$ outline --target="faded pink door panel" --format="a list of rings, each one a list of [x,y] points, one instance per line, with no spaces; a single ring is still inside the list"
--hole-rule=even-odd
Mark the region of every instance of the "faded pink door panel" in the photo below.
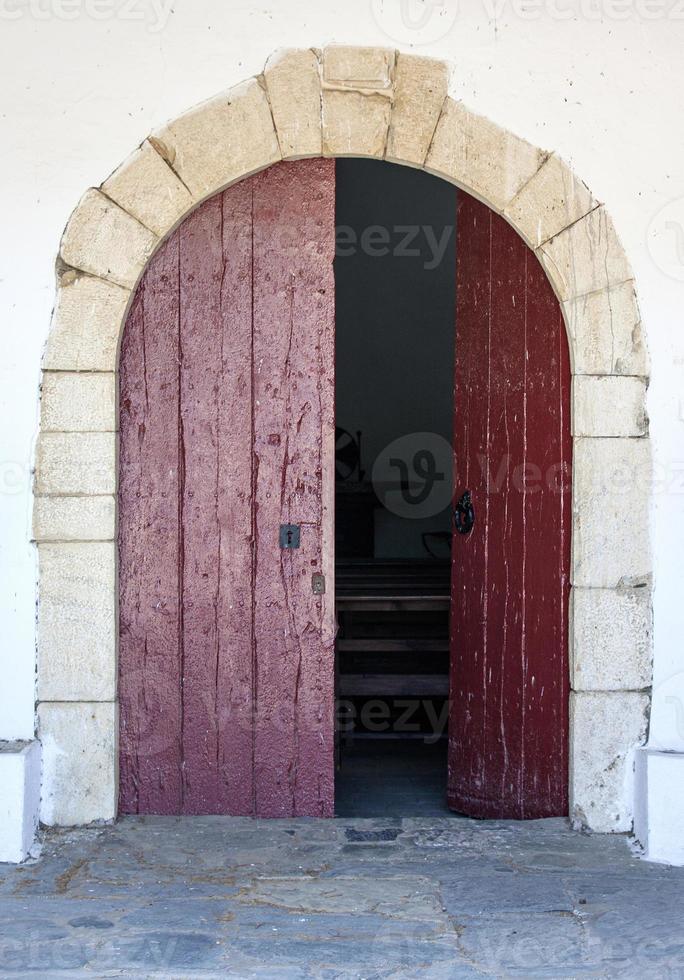
[[[454,446],[456,501],[465,490],[471,490],[475,513],[475,527],[469,535],[453,534],[449,803],[452,808],[475,817],[524,819],[567,814],[568,802],[568,619],[571,507],[570,371],[567,340],[560,306],[537,259],[508,224],[480,202],[462,192],[458,207],[457,320]]]
[[[334,208],[335,204],[334,163],[318,160],[275,168],[255,183],[254,224],[261,234],[254,256],[253,391],[255,479],[254,496],[254,623],[256,708],[254,755],[255,812],[262,816],[334,815],[334,558],[331,546],[334,529]],[[277,533],[281,524],[301,526],[301,548],[278,551]],[[323,571],[330,586],[324,598],[313,594],[312,576]]]
[[[178,239],[175,235],[156,255],[135,298],[127,322],[121,350],[119,502],[119,593],[120,623],[119,665],[120,729],[120,807],[122,812],[180,813],[182,804],[182,703],[179,568],[179,459],[178,376],[179,345],[178,316]]]
[[[333,815],[334,622],[333,595],[334,299],[334,161],[312,160],[278,165],[235,186],[201,206],[159,250],[141,282],[126,327],[121,353],[120,554],[120,812],[260,815]],[[280,524],[301,525],[301,549],[283,552],[279,545]],[[328,595],[313,596],[312,574],[328,575]]]

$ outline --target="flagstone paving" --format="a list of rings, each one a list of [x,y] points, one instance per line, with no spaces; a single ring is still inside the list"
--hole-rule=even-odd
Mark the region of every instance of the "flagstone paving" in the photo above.
[[[41,858],[19,867],[0,866],[0,977],[55,977],[272,978],[604,978],[657,978],[667,980],[684,977],[684,870],[646,863],[634,856],[625,838],[573,833],[563,820],[482,823],[454,817],[421,818],[255,821],[240,818],[124,818],[115,825],[46,834]]]

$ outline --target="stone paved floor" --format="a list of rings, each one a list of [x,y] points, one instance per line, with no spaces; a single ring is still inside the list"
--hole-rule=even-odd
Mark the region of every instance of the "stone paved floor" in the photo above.
[[[684,970],[684,870],[647,864],[633,857],[624,839],[572,834],[560,819],[526,824],[473,822],[462,818],[415,818],[261,821],[224,818],[127,818],[112,827],[49,834],[40,860],[20,867],[0,867],[0,977],[135,977],[382,978],[574,977],[683,978]]]

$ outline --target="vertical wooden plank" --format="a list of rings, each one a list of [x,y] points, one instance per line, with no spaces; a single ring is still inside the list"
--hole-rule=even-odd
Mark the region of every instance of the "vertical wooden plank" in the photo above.
[[[466,489],[472,492],[476,510],[476,529],[468,538],[454,534],[452,563],[451,662],[451,705],[449,729],[448,796],[451,806],[462,810],[476,787],[486,785],[486,753],[472,750],[484,742],[489,671],[486,627],[489,596],[488,569],[488,520],[487,465],[489,441],[489,380],[492,319],[491,300],[491,212],[468,195],[459,192],[457,207],[457,308],[455,353],[454,482],[456,501]]]
[[[292,523],[309,524],[301,557],[292,552],[286,557],[293,562],[291,604],[293,626],[299,637],[301,660],[296,707],[297,749],[295,795],[295,814],[301,816],[333,817],[334,811],[334,688],[335,638],[334,581],[335,407],[335,293],[334,270],[335,242],[335,160],[314,160],[296,170],[305,237],[302,242],[293,297],[294,322],[298,325],[292,351],[291,366],[301,365],[291,373],[291,406],[301,413],[291,416],[292,435],[289,442],[298,448],[288,467],[286,500]],[[312,575],[318,573],[325,575],[327,592],[323,596],[313,595]]]
[[[525,550],[525,516],[523,486],[525,475],[526,432],[526,250],[516,232],[499,216],[492,214],[490,234],[491,238],[492,325],[490,353],[488,487],[488,536],[490,544],[489,581],[488,649],[491,655],[487,691],[487,725],[483,744],[487,753],[487,796],[497,806],[507,800],[522,808],[523,730],[521,719],[528,651],[523,626]]]
[[[311,574],[330,570],[323,557],[323,540],[332,543],[329,508],[322,509],[323,494],[332,495],[333,468],[328,443],[333,443],[334,317],[334,162],[315,160],[281,164],[254,179],[254,355],[255,565],[254,612],[256,718],[255,741],[255,806],[258,816],[332,815],[333,803],[334,628],[330,599],[312,595]],[[289,552],[279,549],[279,527],[284,524],[301,525],[301,548]]]
[[[219,334],[221,380],[217,394],[217,412],[219,437],[218,458],[217,516],[220,532],[217,560],[219,580],[218,601],[219,630],[216,693],[218,712],[218,784],[217,811],[236,816],[254,813],[253,747],[253,679],[252,436],[252,245],[253,233],[252,210],[253,187],[251,181],[244,181],[227,190],[222,197],[222,225],[221,230],[223,261]]]
[[[183,813],[216,813],[218,789],[218,724],[217,681],[220,659],[219,552],[222,532],[218,512],[220,477],[219,457],[222,434],[218,414],[218,393],[222,384],[221,333],[221,292],[223,265],[221,198],[209,199],[180,228],[180,388],[181,410],[180,449],[182,546],[179,558],[182,571],[183,729]]]
[[[472,489],[478,522],[469,538],[454,535],[452,634],[452,706],[450,724],[449,802],[452,807],[477,817],[526,818],[567,814],[567,724],[568,696],[567,631],[570,507],[569,354],[560,307],[537,260],[510,227],[483,205],[461,193],[459,197],[458,230],[456,397],[455,412],[456,497],[465,489]],[[485,479],[472,471],[477,457]]]
[[[252,762],[252,511],[251,477],[252,187],[247,181],[208,201],[181,228],[181,359],[182,473],[184,709],[184,813],[248,815],[253,811]]]
[[[178,235],[174,235],[155,255],[138,290],[127,323],[121,350],[119,501],[119,587],[120,591],[119,662],[120,732],[120,813],[180,813],[181,801],[181,679],[179,654],[178,525],[178,274]]]
[[[569,693],[568,626],[571,492],[570,381],[569,352],[560,308],[545,273],[531,253],[527,257],[527,457],[531,478],[525,501],[525,524],[529,559],[525,567],[525,591],[524,624],[531,673],[526,677],[523,727],[525,817],[533,818],[553,812],[566,813],[568,806],[568,705]],[[539,760],[535,766],[528,765],[526,760]]]

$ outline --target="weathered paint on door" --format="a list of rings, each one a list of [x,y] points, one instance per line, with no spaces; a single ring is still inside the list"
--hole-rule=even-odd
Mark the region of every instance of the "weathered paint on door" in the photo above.
[[[281,164],[241,183],[205,203],[175,232],[154,257],[135,296],[122,343],[120,406],[120,811],[126,813],[332,816],[333,811],[334,625],[333,553],[334,449],[334,161],[312,160]],[[281,524],[301,525],[301,548],[281,551],[279,537]],[[312,574],[328,576],[328,594],[313,595]]]
[[[571,507],[570,369],[567,340],[560,307],[536,257],[504,220],[469,195],[458,194],[457,309],[455,408],[455,496],[471,490],[476,522],[470,535],[453,534],[451,645],[451,701],[448,792],[450,807],[475,817],[523,819],[566,814],[568,805],[568,617]]]

